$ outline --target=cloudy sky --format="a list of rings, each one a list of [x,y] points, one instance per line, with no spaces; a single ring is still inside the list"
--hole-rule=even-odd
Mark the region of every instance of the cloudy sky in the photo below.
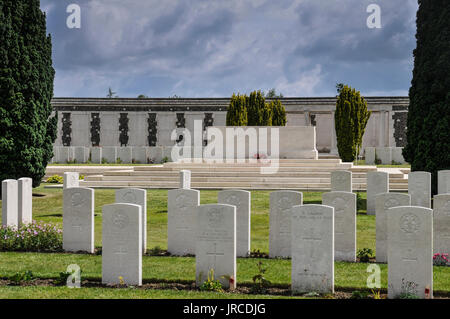
[[[140,94],[156,97],[180,96],[185,97],[228,97],[234,92],[246,93],[256,89],[266,90],[273,88],[287,96],[335,96],[335,83],[342,82],[357,88],[366,96],[387,95],[407,95],[412,75],[413,60],[412,51],[415,47],[415,17],[418,6],[415,0],[177,0],[41,0],[41,9],[47,12],[48,31],[53,36],[53,58],[56,71],[55,97],[105,97],[109,86],[121,97],[135,97]],[[68,4],[77,3],[81,8],[81,29],[69,29],[66,24]],[[373,2],[381,7],[381,29],[368,29],[366,22],[368,17],[367,8]]]

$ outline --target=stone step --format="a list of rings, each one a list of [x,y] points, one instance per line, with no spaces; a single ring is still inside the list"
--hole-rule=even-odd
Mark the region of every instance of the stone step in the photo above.
[[[219,189],[228,188],[251,189],[291,189],[314,190],[329,191],[331,187],[330,183],[267,183],[247,182],[243,183],[237,182],[204,182],[200,183],[192,183],[191,186],[194,189]],[[86,187],[109,187],[114,188],[127,187],[131,187],[170,189],[179,188],[179,182],[161,182],[127,181],[81,181],[79,186]],[[394,184],[390,186],[390,190],[403,191],[407,191],[408,187],[407,184]],[[354,184],[353,187],[354,191],[359,190],[366,190],[366,184]]]

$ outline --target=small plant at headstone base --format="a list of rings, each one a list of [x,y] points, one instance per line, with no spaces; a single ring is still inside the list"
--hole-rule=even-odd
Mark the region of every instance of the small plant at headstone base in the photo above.
[[[266,293],[269,286],[270,286],[271,282],[265,278],[265,274],[268,268],[264,268],[263,265],[262,261],[258,261],[257,265],[258,271],[258,273],[252,278],[253,282],[253,284],[251,288],[251,292],[255,294],[262,294]]]
[[[369,295],[369,293],[365,291],[362,291],[356,290],[354,291],[353,291],[351,296],[350,299],[368,299]]]
[[[23,272],[18,272],[8,278],[10,281],[17,285],[23,282],[29,282],[33,280],[34,280],[34,276],[32,272],[33,271],[27,270]]]
[[[377,156],[376,151],[375,152],[375,158],[374,163],[377,165],[381,165],[382,163],[381,159]]]
[[[417,287],[418,286],[417,284],[413,282],[407,281],[403,278],[402,281],[401,293],[395,298],[400,299],[420,299],[417,294],[418,294]]]
[[[169,162],[169,158],[166,156],[167,157],[163,157],[161,161],[162,164]]]
[[[208,275],[207,280],[203,282],[201,286],[198,288],[202,291],[206,291],[223,292],[222,284],[221,284],[219,280],[215,280],[214,275],[214,269],[211,269]]]
[[[20,228],[3,226],[0,229],[0,251],[14,251],[37,252],[62,252],[62,230],[51,224],[38,223],[34,221],[30,224],[24,225]]]
[[[360,92],[346,85],[338,84],[337,86],[339,95],[337,99],[335,115],[335,128],[337,140],[337,146],[339,155],[343,162],[353,162],[357,157],[360,152],[362,141],[367,123],[370,117],[371,113],[368,109],[366,100],[360,95]]]
[[[357,258],[359,258],[360,262],[364,263],[368,263],[373,256],[373,250],[369,248],[364,248],[359,250],[358,250],[357,254]]]
[[[106,158],[102,158],[101,160],[101,164],[108,164],[108,162]]]
[[[167,250],[162,249],[160,246],[155,246],[155,247],[149,250],[148,251],[148,255],[153,256],[168,256],[170,255]]]
[[[433,256],[433,265],[436,266],[447,266],[448,264],[448,254],[446,253],[435,253]]]
[[[58,184],[63,184],[63,177],[58,175],[54,175],[50,177],[46,180],[47,183]]]
[[[312,291],[313,292],[309,292],[301,296],[308,298],[320,297],[320,294],[316,292]]]
[[[372,291],[371,289],[373,298],[374,299],[378,300],[383,299],[381,295],[381,291],[379,290],[376,291],[372,289]]]
[[[263,252],[258,249],[254,249],[254,250],[250,252],[250,256],[248,257],[253,258],[269,258],[269,255],[265,252]]]
[[[122,162],[121,158],[118,157],[116,160],[116,164],[122,164]]]
[[[79,180],[84,180],[85,176],[83,175],[79,175]]]

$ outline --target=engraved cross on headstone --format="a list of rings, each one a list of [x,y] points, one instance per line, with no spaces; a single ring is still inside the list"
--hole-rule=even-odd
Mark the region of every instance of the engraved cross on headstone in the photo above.
[[[127,254],[128,253],[126,249],[123,245],[118,245],[118,249],[113,253],[118,257],[118,265],[121,270],[123,268],[123,264],[124,258]]]
[[[224,253],[221,253],[217,252],[217,243],[214,243],[214,252],[210,252],[205,254],[208,256],[214,256],[214,261],[213,268],[215,271],[216,267],[217,256],[224,256]]]

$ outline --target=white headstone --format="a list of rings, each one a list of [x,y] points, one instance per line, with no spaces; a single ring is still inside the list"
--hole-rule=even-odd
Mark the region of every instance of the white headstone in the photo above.
[[[103,158],[107,163],[113,164],[116,163],[118,155],[117,152],[117,147],[102,147],[102,160],[103,162]]]
[[[63,248],[65,251],[74,252],[82,251],[90,253],[94,253],[94,189],[73,187],[63,190]]]
[[[438,171],[438,194],[450,194],[450,170],[441,170],[443,171]]]
[[[338,191],[345,192],[352,192],[352,172],[350,171],[333,171],[331,174],[331,191],[334,192]]]
[[[117,147],[117,161],[119,161],[119,158],[121,163],[128,164],[132,163],[132,148],[130,147]]]
[[[387,263],[387,219],[388,209],[395,207],[406,206],[411,206],[411,198],[408,194],[396,193],[384,193],[376,196],[375,203],[376,201],[376,261],[382,263]]]
[[[197,233],[196,242],[196,281],[198,286],[201,286],[203,282],[207,280],[210,274],[214,274],[214,280],[219,280],[224,288],[228,288],[232,289],[236,288],[236,206],[220,204],[213,204],[211,205],[203,205],[199,206],[196,218],[196,229]]]
[[[89,159],[89,148],[85,147],[74,147],[74,156],[77,164],[78,163],[86,163]]]
[[[116,203],[124,203],[140,205],[142,208],[141,213],[142,211],[142,243],[143,253],[145,254],[147,247],[147,191],[143,189],[131,188],[127,188],[123,189],[118,189],[115,194],[115,199]]]
[[[433,203],[434,207],[433,218],[433,225],[434,229],[433,233],[434,243],[433,247],[434,249],[434,253],[446,254],[450,254],[450,194],[441,194],[435,196]]]
[[[236,237],[237,239],[237,246],[236,251],[237,257],[248,257],[250,253],[251,243],[251,194],[249,191],[239,190],[225,190],[218,192],[218,204],[226,204],[236,206],[237,233]]]
[[[367,175],[367,215],[375,215],[375,198],[378,194],[387,193],[389,192],[389,174],[386,172],[368,172]]]
[[[427,290],[431,298],[433,291],[433,212],[431,209],[420,207],[404,206],[389,209],[387,214],[388,232],[388,298],[395,298],[404,293],[410,293],[425,299]]]
[[[392,161],[396,162],[394,163],[405,164],[406,162],[403,156],[403,147],[393,147],[392,150]]]
[[[390,147],[377,147],[376,150],[376,156],[381,162],[381,164],[385,164],[390,165],[392,164],[392,148]]]
[[[136,164],[146,164],[148,163],[147,154],[147,148],[145,147],[132,147],[132,158]]]
[[[415,171],[417,172],[410,172],[408,175],[408,192],[411,197],[411,206],[418,206],[427,208],[431,208],[431,195],[432,197],[431,188],[431,173],[427,172]]]
[[[72,162],[74,159],[74,147],[60,147],[59,152],[60,159],[57,161],[64,164],[70,162]]]
[[[100,164],[102,163],[103,153],[102,147],[92,147],[91,150],[91,162],[93,163]]]
[[[281,257],[286,258],[291,256],[291,207],[303,204],[303,195],[301,192],[291,191],[277,191],[270,193],[270,205],[269,254],[270,258]]]
[[[63,189],[71,188],[74,187],[78,188],[79,186],[79,173],[75,172],[65,172],[64,174],[64,178]]]
[[[373,147],[366,147],[365,150],[365,164],[367,165],[371,165],[375,164],[375,148]]]
[[[320,205],[305,205],[303,206],[293,206],[291,215],[292,225],[292,289],[293,293],[315,292],[320,293],[334,293],[334,210],[332,207]]]
[[[331,192],[323,194],[323,205],[329,206],[334,208],[334,244],[335,250],[334,255],[336,261],[343,261],[356,262],[356,194],[348,192]]]
[[[200,194],[199,190],[185,189],[168,190],[168,251],[173,255],[177,255],[182,256],[195,254],[195,246],[196,234],[195,229],[196,225],[195,214],[197,213],[200,202]]]
[[[32,223],[32,188],[33,180],[30,178],[22,178],[18,180],[18,218],[19,226],[28,224]]]
[[[107,284],[121,284],[142,286],[142,225],[141,206],[133,204],[120,204],[107,205],[103,207],[102,234],[102,283]]]
[[[6,180],[2,181],[2,225],[4,226],[19,227],[18,212],[18,180]]]
[[[191,171],[187,170],[180,170],[180,189],[190,189],[191,187]]]

